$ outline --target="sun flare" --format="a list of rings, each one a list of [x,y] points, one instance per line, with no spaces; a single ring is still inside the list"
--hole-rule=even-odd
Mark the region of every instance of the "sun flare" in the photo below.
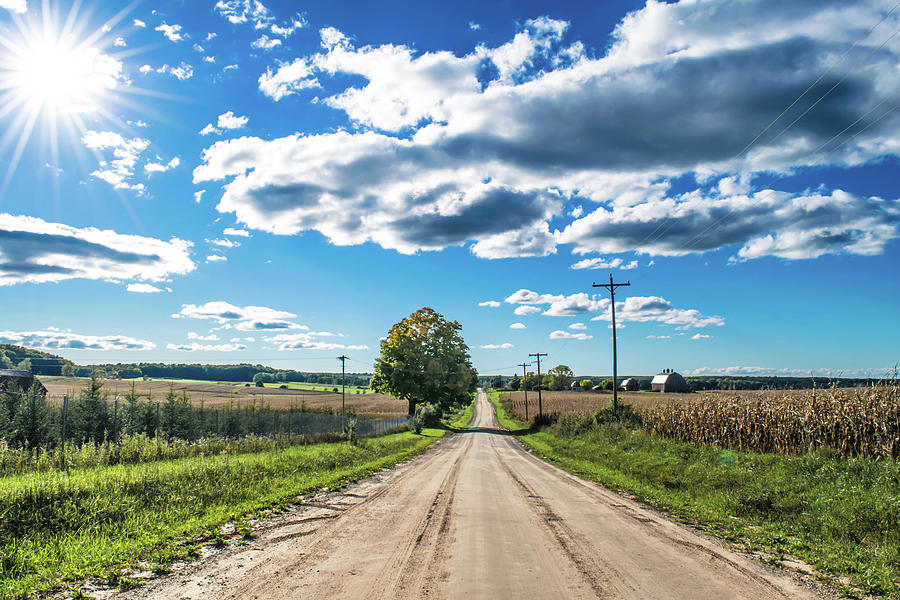
[[[56,164],[61,151],[80,147],[80,139],[88,127],[86,123],[119,122],[117,113],[122,101],[121,93],[129,90],[130,82],[125,75],[120,53],[109,53],[115,35],[113,28],[126,12],[127,8],[114,18],[98,27],[88,24],[90,11],[79,14],[80,2],[71,6],[67,15],[60,14],[60,6],[44,0],[39,9],[22,16],[13,16],[13,27],[0,29],[0,118],[6,125],[0,132],[0,151],[10,157],[5,178],[0,183],[0,200],[33,134],[40,134],[50,150],[49,164]]]
[[[70,40],[62,39],[43,39],[32,43],[13,61],[9,84],[12,90],[22,104],[33,110],[42,109],[57,113],[82,113],[97,110],[105,95],[119,84],[121,78],[122,63],[114,58],[104,54],[95,48],[76,44]]]

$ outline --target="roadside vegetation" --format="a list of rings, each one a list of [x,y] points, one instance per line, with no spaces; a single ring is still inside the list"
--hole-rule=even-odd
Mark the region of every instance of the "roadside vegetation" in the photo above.
[[[130,567],[161,569],[174,560],[195,554],[200,544],[221,541],[220,528],[227,523],[247,529],[247,519],[263,510],[284,510],[289,504],[302,501],[298,496],[340,486],[420,454],[448,430],[424,429],[421,434],[403,432],[370,439],[269,449],[260,452],[214,454],[140,464],[39,472],[0,478],[0,598],[21,598],[37,590],[57,589],[94,576],[116,584],[122,572]]]
[[[543,428],[533,427],[511,416],[511,404],[501,402],[498,392],[490,393],[501,424],[538,455],[575,474],[636,497],[772,563],[789,565],[793,557],[811,565],[816,572],[850,596],[870,595],[900,598],[900,463],[892,459],[842,458],[843,448],[815,446],[813,452],[780,454],[728,449],[727,438],[718,438],[719,446],[665,438],[648,431],[640,414],[623,405],[627,418],[615,417],[610,408],[593,414],[571,414],[545,420]],[[677,403],[666,413],[653,417],[655,423],[670,414],[687,415]],[[897,399],[896,383],[881,392]],[[747,428],[765,429],[765,423],[747,423]],[[735,417],[726,407],[721,412],[723,420]]]

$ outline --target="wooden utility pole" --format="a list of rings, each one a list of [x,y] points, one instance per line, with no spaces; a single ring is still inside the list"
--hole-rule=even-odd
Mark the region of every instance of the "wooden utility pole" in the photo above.
[[[615,312],[615,303],[614,292],[617,287],[630,286],[630,281],[623,283],[614,283],[612,275],[610,274],[609,284],[601,284],[593,283],[591,287],[604,287],[610,291],[611,301],[612,340],[613,344],[613,391],[614,395],[613,402],[613,407],[614,415],[618,415],[618,394],[617,371],[617,354],[616,335]]]
[[[525,397],[525,417],[526,423],[529,419],[528,414],[528,409],[527,388],[525,384],[527,377],[527,373],[526,369],[529,363],[524,363],[517,365],[523,367],[523,374],[522,387],[524,391]]]
[[[540,369],[540,356],[547,356],[547,353],[530,353],[529,356],[534,356],[537,360],[538,389],[539,405],[539,416],[542,417],[542,399],[541,395],[542,381]]]
[[[343,355],[337,358],[342,362],[342,409],[341,413],[342,419],[342,423],[345,416],[345,361],[349,358]]]

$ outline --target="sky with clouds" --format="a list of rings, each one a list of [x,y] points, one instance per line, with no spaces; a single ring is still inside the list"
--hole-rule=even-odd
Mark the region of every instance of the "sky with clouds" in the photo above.
[[[247,362],[316,371],[338,370],[337,354],[348,354],[352,371],[369,371],[390,325],[424,305],[460,322],[480,372],[512,374],[535,351],[582,374],[608,374],[611,361],[611,299],[595,282],[630,281],[616,296],[620,373],[650,374],[666,367],[689,373],[882,375],[899,360],[900,248],[900,9],[893,0],[813,3],[723,0],[476,3],[379,3],[212,0],[120,3],[0,0],[0,341],[45,349],[83,363],[112,361]]]

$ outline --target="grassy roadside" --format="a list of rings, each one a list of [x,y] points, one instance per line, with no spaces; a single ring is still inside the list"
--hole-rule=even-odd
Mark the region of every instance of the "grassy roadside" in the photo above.
[[[474,399],[472,403],[471,403],[452,417],[453,420],[448,423],[448,427],[451,429],[460,429],[469,425],[474,417]]]
[[[263,510],[284,508],[299,495],[340,486],[415,456],[449,431],[425,428],[420,436],[408,431],[360,441],[356,446],[346,443],[326,443],[247,454],[194,457],[151,463],[31,474],[0,478],[0,598],[22,598],[33,592],[53,589],[91,576],[114,580],[120,571],[139,564],[164,565],[195,552],[197,544],[185,543],[185,539],[206,534],[215,538],[217,528],[226,523],[240,523]]]
[[[496,393],[490,394],[500,423],[540,457],[582,477],[630,494],[716,536],[729,540],[747,551],[760,553],[774,564],[792,556],[803,560],[849,595],[867,594],[900,599],[900,463],[862,459],[837,459],[825,452],[798,456],[725,451],[709,447],[666,440],[618,426],[601,426],[566,438],[557,426],[540,432],[533,431],[507,414]]]

